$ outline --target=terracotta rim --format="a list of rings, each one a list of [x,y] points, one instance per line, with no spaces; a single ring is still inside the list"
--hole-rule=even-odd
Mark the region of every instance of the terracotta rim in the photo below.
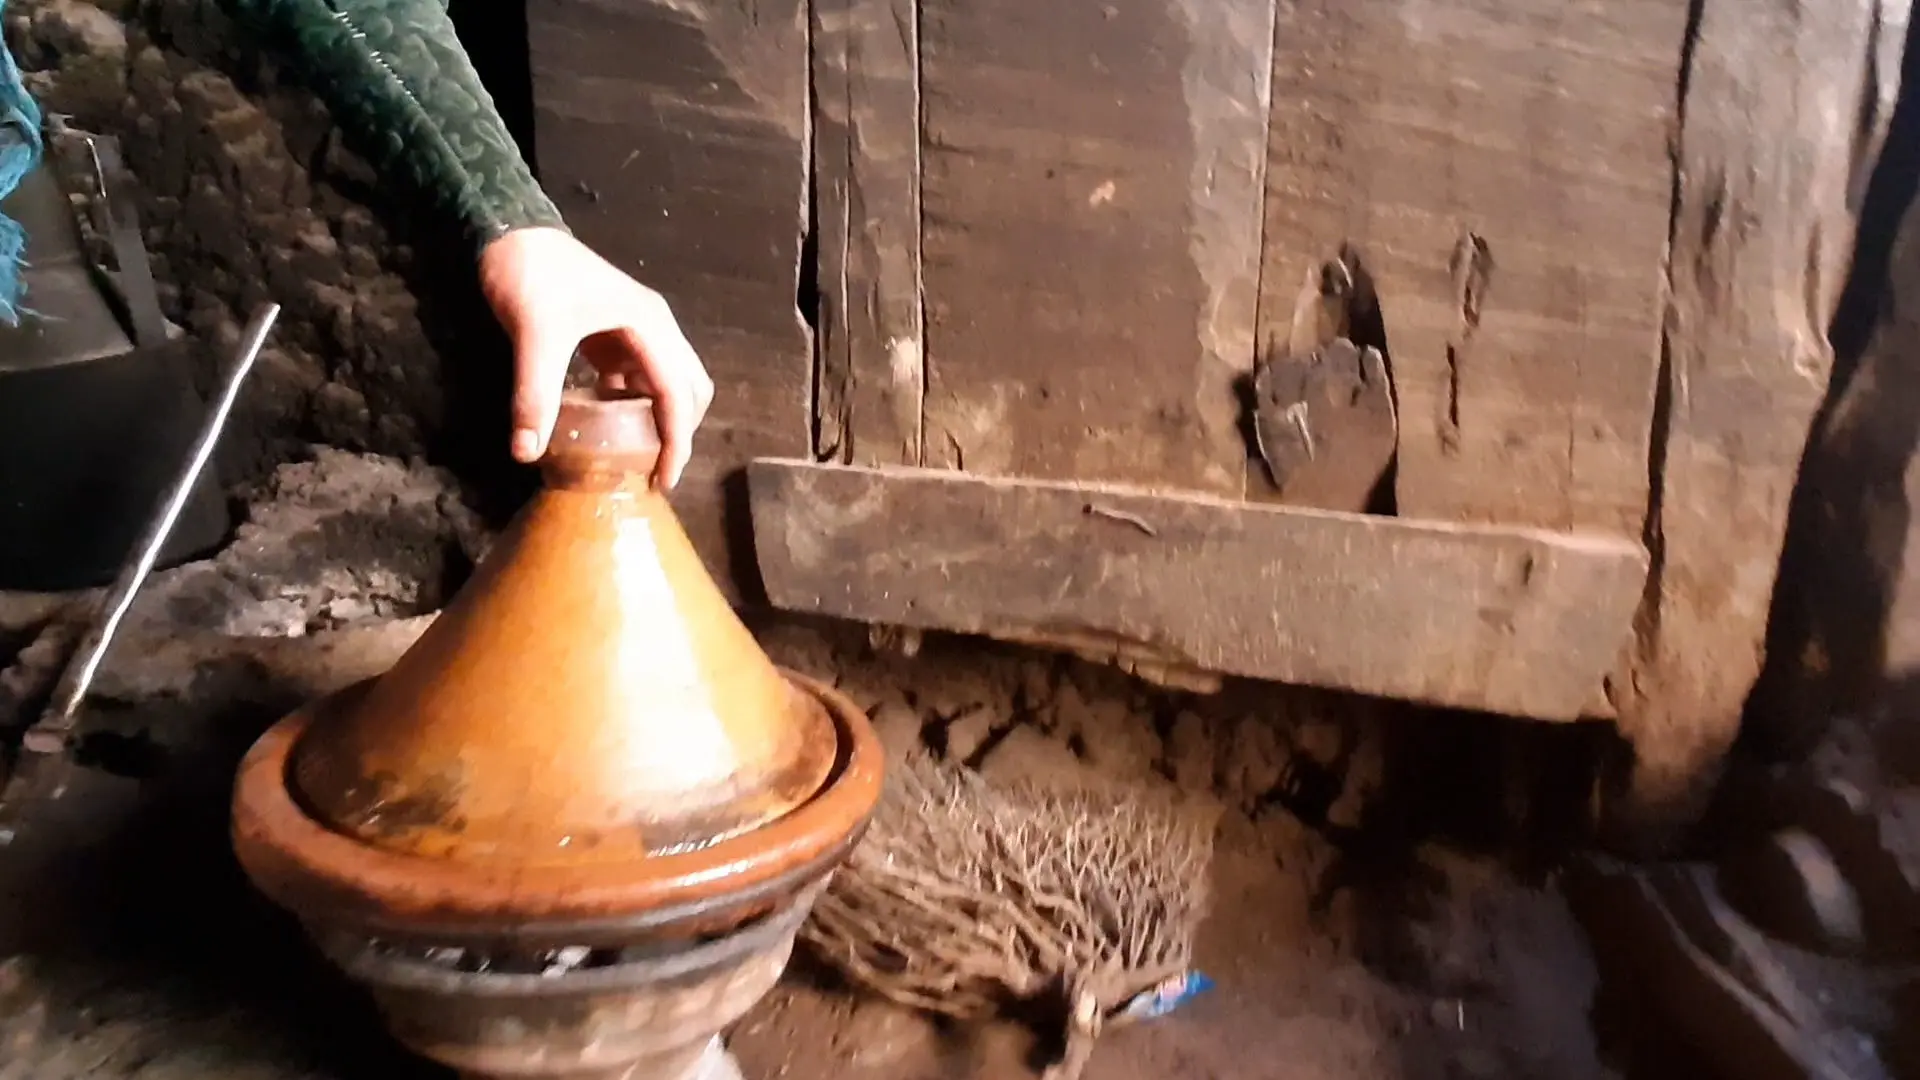
[[[599,387],[564,390],[548,448],[539,463],[549,486],[601,490],[616,487],[628,476],[652,477],[663,448],[654,412],[655,401],[645,393]]]
[[[233,840],[238,859],[258,889],[303,918],[331,926],[449,940],[472,936],[515,939],[567,937],[586,943],[609,932],[659,931],[687,921],[718,929],[767,910],[830,870],[859,839],[879,799],[883,778],[883,750],[864,714],[848,699],[828,686],[783,668],[782,675],[824,704],[840,737],[840,754],[822,787],[812,798],[764,827],[697,851],[653,857],[628,865],[524,869],[481,867],[373,849],[312,819],[298,804],[288,787],[289,755],[315,714],[329,703],[364,688],[369,679],[306,706],[280,721],[256,742],[238,769],[233,808]]]

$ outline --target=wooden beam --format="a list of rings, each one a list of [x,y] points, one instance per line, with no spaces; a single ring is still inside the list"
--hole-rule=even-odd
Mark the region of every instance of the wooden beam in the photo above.
[[[918,9],[913,0],[813,0],[812,9],[813,130],[820,373],[816,406],[817,458],[861,464],[919,464],[925,372],[921,305]]]
[[[1758,676],[1790,499],[1812,420],[1824,396],[1833,358],[1826,334],[1853,254],[1854,194],[1870,170],[1892,110],[1909,11],[1907,0],[1705,0],[1691,48],[1679,145],[1678,204],[1674,215],[1665,385],[1664,468],[1656,504],[1655,594],[1645,615],[1632,701],[1621,705],[1623,729],[1633,735],[1640,761],[1622,824],[1687,818],[1709,793],[1719,759],[1738,732],[1743,705]]]
[[[1371,0],[1301,0],[1281,5],[1276,36],[1260,340],[1285,339],[1299,286],[1311,270],[1353,243],[1378,292],[1399,412],[1396,505],[1400,516],[1639,533],[1644,519],[1671,182],[1670,145],[1688,4],[1674,0]]]
[[[806,11],[803,0],[542,0],[528,6],[536,117],[536,147],[542,179],[578,235],[606,257],[667,297],[719,390],[695,444],[696,462],[674,499],[704,558],[736,597],[743,585],[729,573],[731,542],[725,486],[741,464],[756,455],[809,453],[813,362],[811,333],[797,309],[802,239],[806,229],[808,63]]]
[[[765,459],[748,467],[757,559],[770,600],[780,608],[876,623],[1032,640],[1112,643],[1178,666],[1552,720],[1578,719],[1629,639],[1631,618],[1644,584],[1645,556],[1638,544],[1622,538],[1405,520],[1242,503],[1203,495],[1156,494],[1128,487],[971,476],[933,470],[836,466]]]
[[[928,372],[925,463],[986,474],[1108,479],[1240,494],[1249,458],[1235,387],[1252,369],[1274,0],[1135,0],[1058,4],[1013,0],[920,0]]]

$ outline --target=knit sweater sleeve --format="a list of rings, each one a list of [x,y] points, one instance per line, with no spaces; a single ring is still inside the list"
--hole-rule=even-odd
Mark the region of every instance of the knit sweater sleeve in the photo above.
[[[267,40],[305,79],[359,148],[386,177],[416,184],[466,230],[477,250],[507,231],[530,226],[564,227],[558,209],[540,188],[458,40],[444,0],[222,0],[229,12]]]

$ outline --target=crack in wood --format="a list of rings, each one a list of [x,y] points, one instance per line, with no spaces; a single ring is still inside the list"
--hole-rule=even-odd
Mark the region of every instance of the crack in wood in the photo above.
[[[821,384],[826,393],[815,413],[824,432],[822,455],[841,462],[914,464],[922,459],[925,350],[920,275],[920,150],[917,10],[912,0],[813,0],[811,76],[815,87],[815,179],[823,230],[818,259],[822,311]]]

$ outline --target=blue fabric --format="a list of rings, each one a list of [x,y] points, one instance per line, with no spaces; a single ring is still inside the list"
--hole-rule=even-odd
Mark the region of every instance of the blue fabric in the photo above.
[[[42,153],[41,112],[23,85],[21,73],[6,47],[4,39],[0,37],[0,200],[9,195],[38,164]],[[18,325],[23,298],[24,282],[22,271],[26,238],[19,223],[0,213],[0,322],[10,326]],[[0,0],[0,16],[4,16],[5,0]]]

